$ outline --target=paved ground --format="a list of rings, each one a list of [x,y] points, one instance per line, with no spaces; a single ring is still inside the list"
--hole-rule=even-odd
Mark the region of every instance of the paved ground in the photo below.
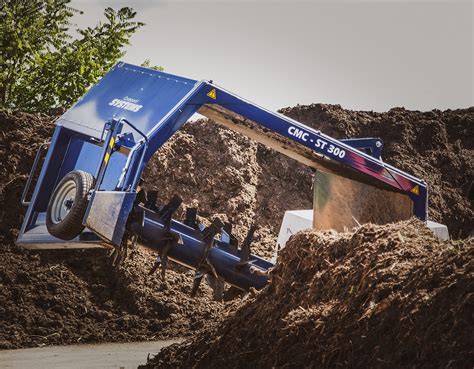
[[[135,368],[140,364],[145,363],[148,354],[152,355],[158,352],[162,348],[178,341],[155,341],[153,342],[122,343],[87,345],[56,346],[37,348],[10,350],[0,350],[0,368],[5,369],[35,369],[39,368],[50,369],[112,369],[124,369]]]

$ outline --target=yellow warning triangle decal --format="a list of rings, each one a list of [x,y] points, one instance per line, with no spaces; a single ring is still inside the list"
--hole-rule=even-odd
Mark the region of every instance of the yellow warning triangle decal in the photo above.
[[[416,195],[419,195],[419,187],[420,186],[416,185],[409,191]]]
[[[207,96],[213,99],[216,99],[217,95],[216,97],[216,91],[217,90],[213,89],[208,93],[207,92]]]

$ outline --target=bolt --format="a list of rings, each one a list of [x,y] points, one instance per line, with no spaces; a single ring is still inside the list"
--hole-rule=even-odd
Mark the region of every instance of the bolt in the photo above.
[[[71,198],[69,199],[67,199],[64,203],[65,207],[69,210],[70,210],[74,202],[75,201]]]

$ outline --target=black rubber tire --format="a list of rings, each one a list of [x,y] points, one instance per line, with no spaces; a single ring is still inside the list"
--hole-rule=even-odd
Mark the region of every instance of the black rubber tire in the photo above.
[[[65,240],[71,240],[80,234],[85,227],[82,223],[88,204],[88,193],[93,188],[94,182],[94,178],[90,173],[78,170],[76,171],[72,171],[65,175],[56,187],[50,199],[47,210],[46,219],[46,225],[50,234],[58,238]],[[76,186],[76,192],[72,206],[66,216],[59,223],[55,223],[52,218],[52,209],[55,199],[59,194],[63,186],[72,179],[74,181]]]

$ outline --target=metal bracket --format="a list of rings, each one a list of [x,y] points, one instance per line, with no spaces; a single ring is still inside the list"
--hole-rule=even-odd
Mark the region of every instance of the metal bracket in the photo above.
[[[232,234],[232,224],[228,222],[226,222],[222,230],[221,240],[227,243],[232,249],[237,250],[238,248],[238,241],[236,237]]]
[[[161,265],[161,276],[163,281],[165,281],[166,273],[168,262],[168,253],[172,246],[182,241],[180,235],[173,234],[171,231],[171,224],[172,216],[182,203],[182,199],[175,194],[170,201],[158,213],[161,220],[163,221],[165,229],[164,237],[156,241],[164,244],[153,266],[149,272],[149,275],[153,274]],[[151,204],[156,209],[157,191],[149,191],[146,197],[147,204]],[[154,209],[147,207],[149,210],[155,211]]]
[[[95,189],[96,191],[99,190],[107,168],[108,163],[113,152],[115,148],[115,141],[123,126],[123,124],[117,120],[113,119],[105,123],[104,131],[107,131],[107,134],[103,144],[103,149],[101,158],[101,162],[97,170]]]
[[[244,240],[241,247],[241,252],[240,261],[238,265],[240,267],[241,267],[249,263],[251,253],[250,250],[250,246],[253,240],[254,236],[254,234],[257,228],[255,224],[252,224],[249,229],[245,239]]]
[[[31,169],[25,186],[21,196],[21,203],[23,206],[27,206],[31,203],[29,201],[25,201],[25,199],[29,191],[30,186],[33,180],[36,169],[41,157],[41,153],[42,153],[44,149],[50,145],[50,142],[47,142],[40,145],[34,160],[33,165]]]
[[[145,207],[153,211],[157,211],[158,209],[157,205],[158,193],[157,191],[147,191],[146,196],[146,201],[144,204]]]
[[[355,138],[351,139],[341,139],[340,141],[356,149],[363,151],[367,154],[377,159],[381,159],[381,157],[383,146],[383,141],[379,138]]]
[[[184,224],[190,227],[195,229],[199,229],[197,221],[197,217],[198,209],[196,208],[187,208],[186,211],[185,219]]]
[[[205,243],[205,247],[202,254],[196,270],[191,293],[191,297],[195,296],[198,290],[203,277],[207,273],[211,273],[214,278],[218,279],[217,273],[213,265],[208,259],[209,253],[213,246],[215,241],[214,238],[216,234],[221,230],[224,225],[219,218],[215,218],[211,224],[202,231],[203,239],[202,239]]]
[[[173,213],[178,209],[182,202],[182,200],[178,195],[174,195],[170,201],[169,202],[169,203],[164,206],[159,213],[159,216],[162,220],[166,226],[166,228],[170,228],[169,227]]]

